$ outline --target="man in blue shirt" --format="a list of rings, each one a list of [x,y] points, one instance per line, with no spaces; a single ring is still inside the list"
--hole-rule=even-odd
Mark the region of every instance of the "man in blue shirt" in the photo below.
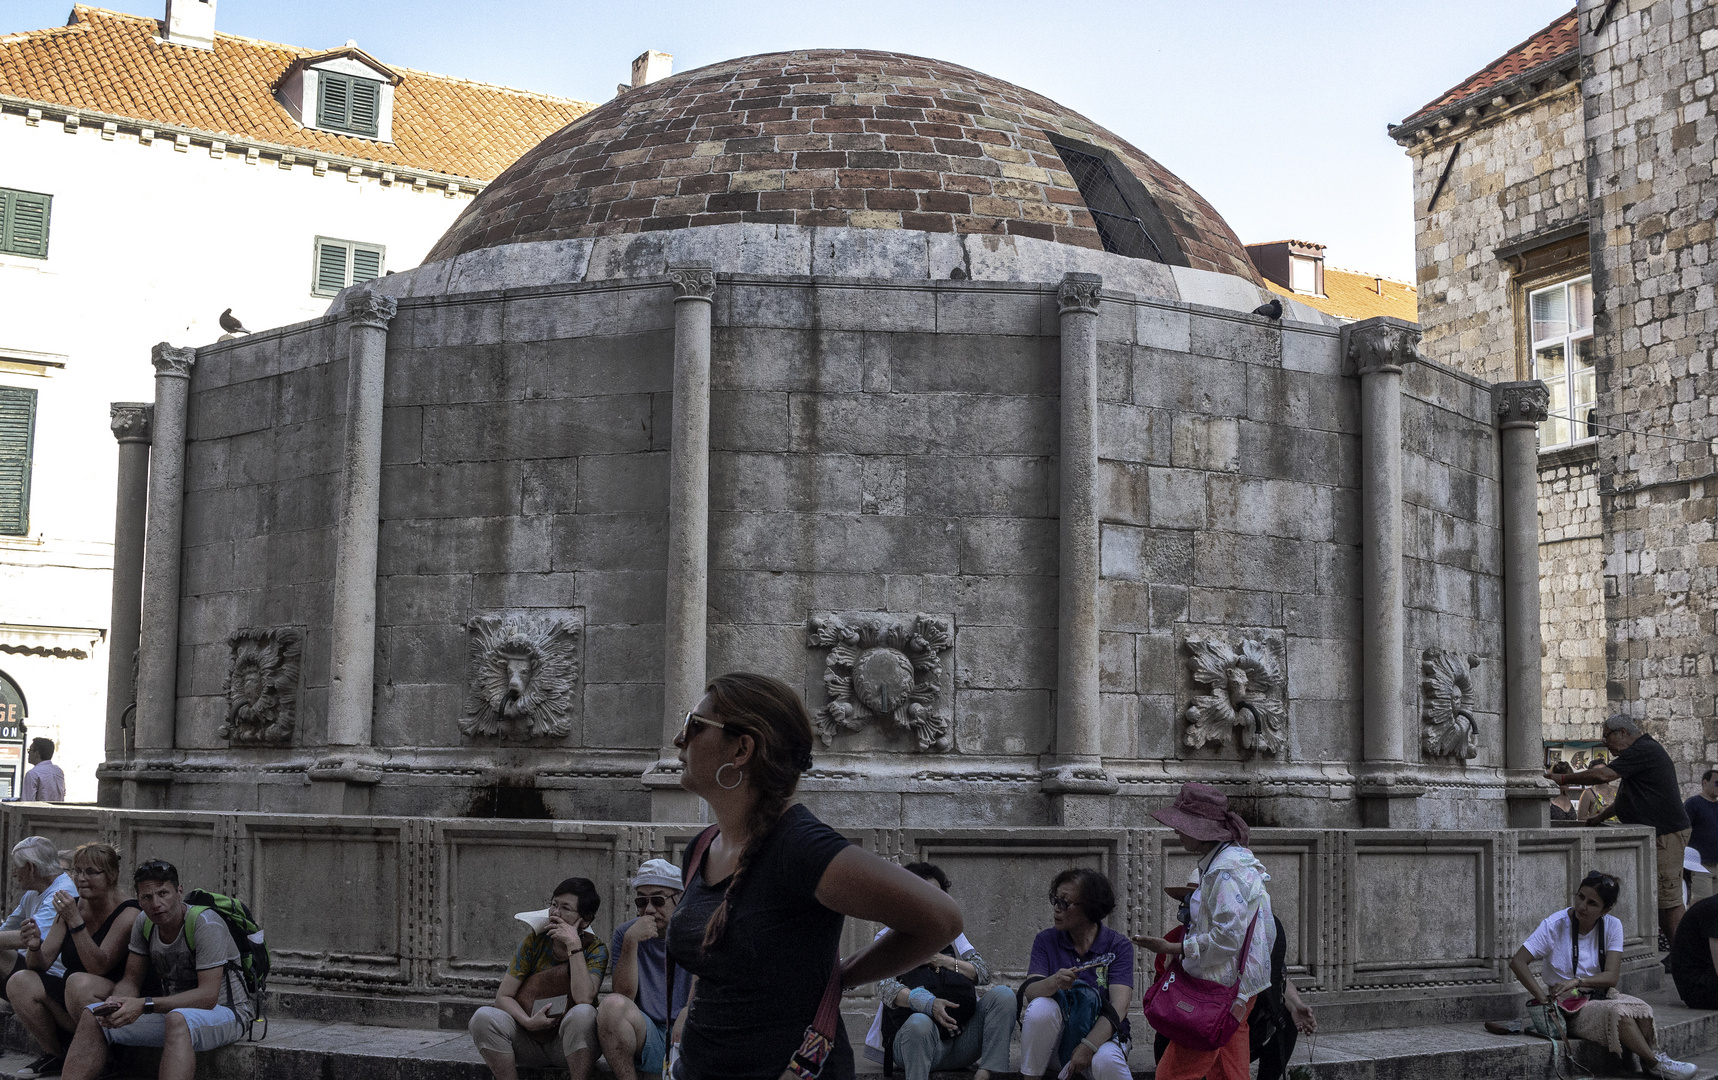
[[[1689,846],[1697,850],[1699,860],[1706,870],[1706,874],[1690,874],[1689,905],[1693,904],[1714,894],[1718,875],[1718,770],[1709,769],[1702,775],[1700,792],[1688,799],[1684,805],[1692,826]]]
[[[22,962],[23,937],[20,929],[25,919],[34,919],[41,936],[45,938],[57,920],[53,897],[62,891],[76,896],[77,892],[69,874],[62,868],[55,843],[45,837],[33,836],[22,840],[12,848],[11,866],[14,879],[24,892],[19,904],[0,925],[0,986]],[[57,957],[50,972],[57,975],[65,970]]]
[[[616,927],[610,946],[613,992],[601,1001],[597,1016],[598,1038],[602,1052],[618,1080],[636,1080],[637,1072],[662,1073],[672,1024],[686,1003],[692,978],[689,972],[677,968],[671,1002],[666,987],[666,926],[681,896],[682,877],[680,868],[661,858],[646,861],[632,881],[637,917]]]

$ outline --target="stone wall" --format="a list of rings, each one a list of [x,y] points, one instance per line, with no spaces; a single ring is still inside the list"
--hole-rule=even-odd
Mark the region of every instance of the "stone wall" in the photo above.
[[[1591,445],[1544,456],[1541,460],[1539,498],[1541,533],[1541,619],[1545,658],[1543,670],[1545,740],[1598,740],[1606,711],[1606,609],[1603,561],[1604,539],[1599,488],[1599,462]]]
[[[396,1017],[417,1006],[431,1027],[438,1013],[490,997],[524,929],[509,913],[541,908],[553,883],[570,874],[591,877],[604,901],[594,928],[604,940],[630,912],[628,878],[647,857],[677,859],[699,826],[148,811],[6,804],[0,811],[7,847],[27,835],[45,835],[62,847],[101,838],[124,852],[123,876],[142,858],[166,858],[179,868],[183,884],[237,894],[251,903],[268,936],[277,993],[354,992],[348,1008],[371,1010],[365,999],[396,1001]],[[1544,915],[1564,904],[1588,869],[1606,869],[1624,882],[1615,913],[1625,925],[1625,970],[1632,979],[1655,974],[1653,840],[1647,829],[1438,831],[1260,829],[1250,843],[1269,871],[1272,907],[1287,929],[1286,968],[1329,1030],[1517,1015],[1519,995],[1506,961]],[[1157,932],[1174,923],[1175,907],[1161,886],[1185,881],[1193,859],[1164,828],[843,829],[854,843],[895,861],[931,860],[946,868],[965,916],[965,930],[999,978],[1016,984],[1025,973],[1032,935],[1049,920],[1046,887],[1055,873],[1071,865],[1093,866],[1111,878],[1119,904],[1110,924],[1129,933]],[[875,927],[852,919],[846,929],[844,952],[870,942]],[[310,898],[361,898],[329,909]],[[17,885],[7,882],[6,905],[16,900]]]
[[[1597,31],[1582,36],[1594,236],[1606,239],[1594,256],[1595,306],[1599,311],[1599,415],[1615,428],[1601,437],[1599,451],[1610,522],[1604,575],[1617,581],[1609,628],[1609,689],[1615,706],[1646,722],[1678,761],[1683,781],[1690,782],[1718,755],[1718,674],[1712,669],[1716,626],[1711,597],[1718,594],[1718,545],[1714,545],[1715,465],[1711,439],[1718,434],[1718,398],[1711,360],[1718,337],[1718,266],[1711,254],[1718,189],[1714,160],[1718,118],[1710,109],[1718,67],[1718,9],[1686,0],[1624,0]],[[1583,0],[1583,26],[1607,6],[1602,0]]]
[[[1557,82],[1506,106],[1503,112],[1480,123],[1459,123],[1413,146],[1417,270],[1423,350],[1429,358],[1494,382],[1531,377],[1517,368],[1517,329],[1512,312],[1512,274],[1492,253],[1502,245],[1586,219],[1587,207],[1581,100],[1578,82]],[[1459,154],[1433,210],[1426,210],[1454,150]]]

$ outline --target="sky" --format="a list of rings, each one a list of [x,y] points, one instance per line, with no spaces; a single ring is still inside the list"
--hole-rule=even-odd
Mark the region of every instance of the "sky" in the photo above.
[[[217,30],[320,50],[352,40],[386,63],[597,102],[611,98],[634,57],[648,49],[672,53],[676,73],[741,55],[798,48],[829,47],[895,50],[952,61],[1034,90],[1109,128],[1171,169],[1207,198],[1245,243],[1292,238],[1325,244],[1328,265],[1414,281],[1411,163],[1385,130],[1571,9],[1572,0],[1276,0],[1159,0],[1062,2],[871,0],[861,5],[764,2],[577,3],[542,0],[218,0]],[[61,25],[72,9],[68,0],[5,0],[0,5],[0,34]],[[160,17],[166,0],[106,0],[100,5]]]

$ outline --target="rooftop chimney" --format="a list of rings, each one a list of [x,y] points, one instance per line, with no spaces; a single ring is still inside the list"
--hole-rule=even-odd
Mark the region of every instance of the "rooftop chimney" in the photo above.
[[[631,87],[634,88],[649,84],[669,76],[672,72],[672,54],[654,51],[647,51],[631,62]]]
[[[167,0],[164,37],[167,42],[187,47],[212,50],[214,45],[216,0]]]

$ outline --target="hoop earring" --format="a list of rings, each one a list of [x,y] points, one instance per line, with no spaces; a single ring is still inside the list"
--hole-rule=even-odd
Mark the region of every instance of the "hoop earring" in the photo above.
[[[725,790],[735,790],[743,783],[744,779],[743,771],[735,763],[730,762],[724,764],[717,770],[715,780],[718,786]],[[739,774],[734,784],[730,785],[722,783],[720,779],[723,771],[728,768],[735,768]]]

